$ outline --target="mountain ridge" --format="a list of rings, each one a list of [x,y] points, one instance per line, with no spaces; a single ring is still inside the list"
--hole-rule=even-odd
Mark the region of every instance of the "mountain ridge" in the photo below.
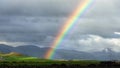
[[[101,51],[89,53],[89,52],[78,51],[72,50],[59,49],[55,49],[57,50],[54,52],[54,54],[53,58],[56,59],[64,59],[69,60],[74,59],[89,60],[120,60],[120,53],[116,52],[115,52],[111,49],[106,49],[105,51],[105,49]],[[42,48],[44,47],[41,48],[37,46],[31,45],[27,45],[14,47],[3,44],[0,44],[0,52],[6,53],[15,52],[25,55],[35,57],[44,58],[45,53],[46,53],[49,48],[50,47],[46,47]]]

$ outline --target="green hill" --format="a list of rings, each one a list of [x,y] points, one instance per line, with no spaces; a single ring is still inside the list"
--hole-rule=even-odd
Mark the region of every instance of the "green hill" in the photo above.
[[[12,52],[8,53],[7,54],[5,53],[0,53],[0,61],[45,61],[45,59],[41,59],[36,57],[32,57],[26,56],[16,52]]]

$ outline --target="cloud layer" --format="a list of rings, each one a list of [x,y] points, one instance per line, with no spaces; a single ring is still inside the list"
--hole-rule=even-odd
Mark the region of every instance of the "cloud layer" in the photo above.
[[[82,0],[36,0],[0,0],[0,43],[14,45],[23,45],[30,44],[30,45],[34,44],[40,46],[50,46],[50,45],[54,39],[57,33],[61,28],[65,22],[67,19],[68,21],[68,16],[74,11],[76,7]],[[120,7],[119,3],[120,1],[118,0],[95,0],[94,2],[85,14],[80,18],[78,20],[72,30],[68,33],[66,38],[63,41],[59,48],[72,49],[74,48],[74,50],[91,51],[101,50],[105,48],[113,48],[113,50],[118,51],[120,46],[119,44],[120,36],[113,33],[118,32],[120,32],[120,26],[119,28],[120,23],[119,16],[120,18],[120,13],[119,15],[120,10],[119,7]]]
[[[71,0],[67,1],[68,0],[56,0],[58,1],[54,0],[25,0],[27,1],[21,0],[1,0],[0,3],[0,14],[5,15],[21,15],[25,16],[23,15],[28,16],[63,16],[67,15],[72,12],[72,11],[80,1],[81,0],[74,0],[76,1]]]

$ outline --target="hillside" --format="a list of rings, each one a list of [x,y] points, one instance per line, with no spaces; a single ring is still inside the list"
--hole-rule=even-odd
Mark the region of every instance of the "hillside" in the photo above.
[[[12,52],[8,53],[0,53],[0,60],[3,61],[36,61],[41,60],[35,57],[32,57],[26,56],[16,52]]]

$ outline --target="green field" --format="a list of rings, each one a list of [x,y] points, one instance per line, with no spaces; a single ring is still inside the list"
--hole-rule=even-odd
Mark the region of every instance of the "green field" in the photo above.
[[[77,64],[84,65],[95,64],[99,64],[99,61],[89,60],[80,60],[82,61],[78,60],[80,61],[74,60],[76,61],[68,60],[69,61],[65,60],[61,60],[63,61],[57,60],[50,60],[42,59],[34,57],[18,56],[6,56],[2,58],[4,59],[0,61],[3,62],[25,62],[29,63],[27,62],[34,63],[39,63],[45,65],[58,64]]]
[[[60,65],[63,64],[70,65],[74,65],[78,64],[82,66],[86,66],[91,64],[95,64],[96,65],[100,63],[99,61],[90,60],[86,60],[72,61],[70,60],[66,61],[62,60],[64,61],[56,60],[49,60],[41,59],[33,57],[21,57],[15,56],[11,56],[9,57],[5,57],[4,56],[5,60],[0,62],[3,63],[11,63],[12,66],[15,62],[16,63],[18,64],[18,62],[21,66],[21,64],[25,64],[28,65],[26,64],[37,65],[49,65],[56,64]]]
[[[43,59],[35,57],[26,56],[18,53],[12,52],[13,53],[6,54],[0,53],[0,67],[3,68],[7,67],[8,68],[8,67],[11,68],[27,68],[25,67],[30,68],[56,68],[54,67],[59,68],[75,68],[79,67],[78,68],[83,66],[89,68],[91,68],[88,66],[93,66],[98,67],[102,65],[102,66],[106,66],[106,64],[108,64],[107,66],[114,65],[118,65],[119,67],[120,63],[117,63],[117,64],[113,62],[112,63],[110,62],[105,63],[107,62],[105,62],[101,63],[101,61],[93,60],[53,60]]]
[[[45,65],[58,64],[67,64],[65,65],[72,64],[79,64],[85,66],[85,65],[94,64],[99,64],[99,61],[91,60],[80,60],[82,61],[78,60],[52,60],[42,59],[35,57],[31,57],[20,54],[18,53],[12,52],[8,54],[5,54],[1,53],[0,56],[1,57],[0,62],[2,63],[7,62],[5,63],[9,62],[7,63],[12,62],[10,63],[15,62],[21,64],[23,64],[23,62],[26,63],[30,63],[34,64]]]

